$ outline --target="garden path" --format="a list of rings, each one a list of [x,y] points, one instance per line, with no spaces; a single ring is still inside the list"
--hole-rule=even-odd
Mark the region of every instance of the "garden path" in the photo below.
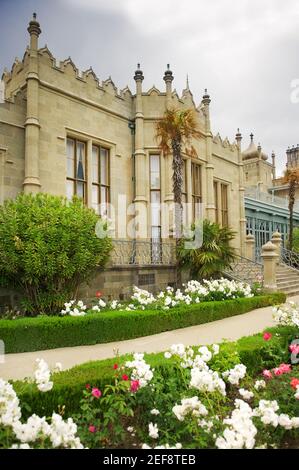
[[[240,315],[205,324],[190,327],[135,339],[103,344],[62,348],[41,351],[21,353],[6,354],[4,358],[4,363],[0,363],[0,377],[4,379],[21,379],[32,376],[36,358],[43,358],[50,366],[54,366],[56,362],[61,362],[64,370],[68,369],[76,365],[95,360],[99,360],[113,357],[115,347],[122,354],[137,352],[144,352],[151,353],[164,351],[173,344],[180,343],[187,345],[203,345],[221,342],[223,339],[234,340],[260,332],[266,328],[274,325],[272,317],[272,307],[265,307]],[[299,303],[299,295],[288,299]]]

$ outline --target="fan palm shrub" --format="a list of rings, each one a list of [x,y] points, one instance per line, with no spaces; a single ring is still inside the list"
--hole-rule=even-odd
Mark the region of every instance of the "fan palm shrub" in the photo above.
[[[191,241],[183,238],[178,248],[178,253],[179,265],[181,269],[189,269],[191,277],[195,279],[199,279],[215,277],[219,277],[224,269],[229,268],[235,257],[235,251],[230,242],[234,239],[235,233],[228,227],[221,227],[218,223],[213,223],[208,220],[203,220],[203,244],[198,248],[185,248],[185,241]],[[195,233],[196,227],[194,223],[192,229]]]

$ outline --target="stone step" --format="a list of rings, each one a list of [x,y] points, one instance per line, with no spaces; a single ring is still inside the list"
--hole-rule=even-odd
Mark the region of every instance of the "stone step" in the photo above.
[[[296,287],[290,287],[282,289],[278,287],[278,291],[280,292],[284,292],[285,294],[289,296],[292,295],[299,295],[299,285],[296,289]]]
[[[298,280],[299,282],[299,276],[290,274],[291,275],[277,275],[276,277],[277,281],[278,279],[281,280],[287,280],[291,279],[294,280]]]
[[[290,281],[291,282],[277,282],[277,285],[279,289],[288,288],[293,288],[295,287],[299,289],[299,284],[298,282],[294,282]]]

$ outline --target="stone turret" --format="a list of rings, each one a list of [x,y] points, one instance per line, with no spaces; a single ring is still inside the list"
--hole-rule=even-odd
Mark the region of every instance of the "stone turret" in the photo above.
[[[170,66],[171,65],[167,64],[167,69],[165,72],[163,79],[165,81],[166,85],[166,106],[167,108],[171,107],[172,93],[172,82],[174,79],[172,71],[170,70]]]
[[[239,176],[239,196],[240,194],[239,203],[240,225],[241,243],[240,250],[241,256],[245,256],[246,247],[245,246],[246,221],[245,213],[244,194],[245,191],[244,186],[244,168],[241,149],[242,135],[238,127],[236,135],[236,140],[238,151]]]
[[[204,107],[205,125],[206,140],[205,138],[206,146],[206,155],[207,159],[206,168],[207,199],[206,209],[208,220],[214,221],[216,218],[216,209],[214,197],[214,166],[212,162],[212,142],[213,136],[211,131],[210,118],[210,106],[211,100],[207,90],[206,88],[202,99],[202,103]]]
[[[135,159],[135,208],[139,215],[139,232],[136,237],[145,238],[147,233],[146,220],[146,206],[147,202],[146,191],[147,185],[146,180],[147,180],[146,157],[144,146],[144,119],[142,97],[142,83],[144,79],[144,76],[139,64],[137,64],[137,69],[135,72],[134,79],[136,83],[136,93],[135,116],[135,151],[134,155]]]
[[[273,150],[271,157],[272,159],[272,175],[273,179],[276,179],[276,156]]]
[[[33,13],[33,17],[28,26],[28,31],[30,36],[29,61],[28,71],[26,80],[27,82],[27,109],[25,125],[25,177],[23,185],[25,193],[34,193],[39,192],[40,188],[39,169],[39,130],[40,126],[39,121],[39,80],[38,57],[38,38],[41,32],[40,26],[36,18],[36,13]]]

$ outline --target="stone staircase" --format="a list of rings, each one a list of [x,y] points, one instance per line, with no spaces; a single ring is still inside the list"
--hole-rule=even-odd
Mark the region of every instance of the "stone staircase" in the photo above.
[[[288,296],[299,295],[299,270],[292,268],[285,264],[281,263],[277,268],[276,279],[277,283],[278,291],[283,292]]]
[[[260,282],[263,278],[263,269],[261,263],[254,262],[246,258],[241,257],[237,257],[230,270],[228,270],[224,273],[226,277],[240,281],[246,282],[252,285],[256,282]],[[290,296],[299,295],[299,270],[283,263],[281,263],[277,266],[276,275],[277,290],[280,292],[284,292],[288,297]]]

